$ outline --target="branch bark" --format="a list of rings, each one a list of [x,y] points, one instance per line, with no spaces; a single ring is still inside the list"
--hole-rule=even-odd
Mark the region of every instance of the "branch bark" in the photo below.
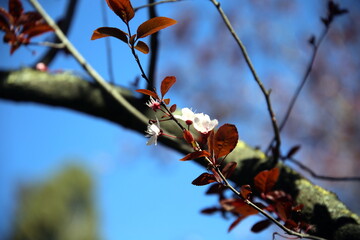
[[[73,110],[106,120],[123,127],[128,128],[142,134],[146,129],[146,124],[131,115],[100,87],[96,84],[69,73],[51,74],[28,69],[23,69],[11,72],[0,72],[0,99],[21,102],[33,102]],[[316,226],[314,234],[323,238],[341,240],[360,239],[360,217],[352,212],[340,201],[336,195],[312,183],[297,172],[280,162],[277,166],[281,169],[281,176],[277,187],[291,194],[297,202],[305,205],[303,212],[308,221]],[[235,150],[227,157],[226,161],[235,161],[239,164],[231,179],[236,185],[252,184],[252,179],[259,171],[271,168],[271,162],[266,159],[265,154],[248,146],[243,142],[239,142]],[[120,93],[136,108],[150,118],[154,117],[153,112],[148,110],[141,98],[137,98],[127,89],[117,87],[116,91]],[[187,153],[192,150],[184,143],[177,139],[163,137],[158,140],[164,145],[182,153]],[[161,125],[170,133],[177,131],[170,123],[165,123]],[[196,162],[206,167],[207,163],[199,158]]]

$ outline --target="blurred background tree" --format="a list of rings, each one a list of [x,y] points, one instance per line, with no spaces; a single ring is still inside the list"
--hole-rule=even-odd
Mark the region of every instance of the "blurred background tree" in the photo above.
[[[62,169],[52,174],[41,182],[22,183],[19,188],[18,201],[12,232],[9,239],[15,240],[99,240],[98,229],[98,221],[93,196],[93,181],[91,175],[83,167],[75,166],[67,166]]]

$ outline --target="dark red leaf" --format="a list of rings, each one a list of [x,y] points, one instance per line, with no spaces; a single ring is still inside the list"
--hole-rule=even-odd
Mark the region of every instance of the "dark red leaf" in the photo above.
[[[101,27],[95,30],[94,31],[92,35],[91,40],[95,40],[100,38],[107,37],[111,36],[116,38],[126,43],[128,43],[128,34],[119,29],[111,27]]]
[[[17,20],[16,24],[23,24],[25,28],[39,24],[39,23],[41,24],[45,23],[41,21],[44,19],[42,17],[38,12],[30,11],[31,12],[26,12],[20,16],[21,17]]]
[[[159,99],[158,95],[154,92],[150,90],[146,89],[138,89],[135,91],[146,95],[147,95],[151,96],[156,99]]]
[[[163,98],[165,95],[173,85],[176,81],[176,77],[174,76],[169,76],[165,77],[163,81],[161,83],[161,94]]]
[[[15,20],[15,22],[17,18],[18,19],[23,12],[23,8],[22,4],[20,0],[9,0],[9,12]]]
[[[223,179],[222,178],[214,168],[211,168],[211,172],[212,171],[215,178],[217,182],[221,183],[222,181],[223,183]]]
[[[222,194],[223,192],[226,188],[223,184],[219,183],[217,183],[212,185],[211,185],[207,191],[206,194]]]
[[[242,199],[225,199],[220,201],[221,206],[227,211],[233,212],[239,214],[243,216],[248,216],[253,215],[258,213],[258,211],[249,205],[245,203]],[[261,208],[263,208],[264,207],[257,204],[255,205],[257,205]]]
[[[36,25],[27,30],[23,32],[23,34],[27,34],[27,38],[29,39],[31,38],[53,30],[49,25],[44,23],[45,24]]]
[[[241,188],[240,192],[242,197],[245,199],[249,199],[250,195],[252,192],[250,185],[242,185]]]
[[[289,151],[286,156],[286,158],[291,158],[294,154],[298,152],[301,146],[299,145],[295,145],[297,146],[292,147]]]
[[[202,173],[201,175],[194,180],[192,182],[193,185],[200,186],[206,185],[213,182],[216,182],[216,180],[214,176],[214,175],[207,173]]]
[[[295,230],[295,232],[298,228],[298,224],[294,221],[291,219],[287,219],[285,222],[284,226],[292,230]]]
[[[201,210],[201,213],[206,214],[212,214],[216,212],[220,211],[222,210],[217,207],[211,207],[213,208],[208,208]]]
[[[228,154],[235,148],[238,141],[238,133],[236,128],[235,125],[229,124],[223,124],[218,130],[215,135],[214,140],[214,154],[216,159],[217,159],[224,156]]]
[[[6,31],[10,30],[10,20],[11,16],[10,15],[5,9],[1,8],[0,9],[0,29],[4,31]]]
[[[170,107],[169,111],[170,109],[170,113],[171,111],[172,113],[176,111],[177,106],[178,105],[174,104]]]
[[[173,19],[164,17],[156,17],[146,21],[139,26],[137,30],[137,38],[143,38],[147,36],[157,32],[160,30],[175,24],[177,23],[177,21]]]
[[[232,223],[228,229],[228,233],[229,232],[241,222],[241,219],[242,221],[245,217],[246,216],[242,216],[240,217],[239,217]]]
[[[292,207],[292,202],[288,201],[279,201],[275,203],[275,208],[276,212],[281,219],[281,220],[285,221],[289,219],[291,217]]]
[[[236,162],[228,162],[223,169],[222,172],[225,178],[229,178],[232,174],[236,168],[237,164]]]
[[[186,156],[179,160],[182,161],[192,160],[202,157],[209,157],[210,155],[207,151],[203,150],[204,151],[198,151],[187,154]]]
[[[265,170],[256,175],[254,179],[254,184],[257,189],[262,193],[266,193],[270,191],[273,188],[277,181],[279,176],[279,170],[278,168],[274,168],[270,170]]]
[[[141,41],[138,41],[135,47],[135,49],[145,54],[148,54],[150,50],[148,46],[145,42]]]
[[[270,226],[272,222],[268,219],[266,219],[261,221],[260,221],[253,225],[251,229],[252,232],[256,233],[260,232],[264,230]]]
[[[127,24],[134,16],[135,15],[134,10],[131,4],[130,0],[106,0],[107,3],[111,10],[113,10],[116,15],[117,15]]]

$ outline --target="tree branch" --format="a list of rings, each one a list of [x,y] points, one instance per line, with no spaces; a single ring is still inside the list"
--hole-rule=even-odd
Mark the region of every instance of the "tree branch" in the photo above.
[[[100,87],[96,84],[91,83],[69,73],[51,74],[28,69],[24,69],[13,72],[0,72],[0,98],[13,101],[24,102],[35,102],[53,106],[63,107],[110,121],[116,124],[133,130],[143,135],[147,124],[139,121],[130,114]],[[301,175],[290,168],[279,162],[277,166],[281,171],[277,188],[282,189],[291,195],[299,203],[304,204],[303,212],[307,221],[315,226],[315,235],[325,238],[343,240],[360,239],[360,217],[352,212],[340,201],[336,195],[312,183]],[[225,160],[229,162],[234,161],[238,163],[237,168],[231,178],[234,183],[239,186],[246,184],[252,185],[253,178],[259,171],[273,167],[261,151],[249,147],[243,142],[239,142],[235,150]],[[144,113],[149,118],[153,118],[153,111],[147,109],[142,100],[134,97],[130,91],[118,87],[113,89],[123,95],[127,101]],[[192,151],[188,144],[182,142],[178,139],[162,137],[158,141],[169,148],[186,154]],[[174,135],[179,135],[179,129],[175,128],[172,122],[168,121],[161,124],[163,129]],[[207,168],[207,162],[199,158],[196,162]]]

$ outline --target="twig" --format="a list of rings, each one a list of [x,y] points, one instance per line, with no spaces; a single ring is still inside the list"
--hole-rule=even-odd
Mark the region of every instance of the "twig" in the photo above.
[[[56,22],[65,35],[67,34],[70,28],[74,15],[75,12],[77,8],[78,0],[69,0],[65,11],[65,15],[60,18],[61,19]],[[37,59],[33,65],[33,69],[37,63],[41,62],[47,65],[51,64],[51,63],[55,57],[59,52],[60,48],[50,48],[38,59]],[[55,36],[52,41],[53,42],[58,43],[61,41]]]
[[[120,93],[103,79],[92,67],[77,50],[67,38],[58,26],[50,16],[46,12],[38,2],[37,0],[30,0],[30,2],[34,7],[43,17],[46,22],[54,29],[55,33],[63,44],[65,45],[67,49],[84,69],[88,72],[91,77],[93,77],[96,82],[117,101],[123,107],[132,115],[142,123],[147,124],[148,121],[146,117],[126,100]]]
[[[65,44],[61,43],[45,42],[30,42],[29,45],[37,45],[44,46],[52,48],[61,49],[65,48]]]
[[[296,90],[289,104],[284,117],[279,126],[279,131],[281,132],[285,126],[288,119],[299,96],[305,84],[309,78],[309,76],[312,70],[317,53],[319,48],[329,29],[329,27],[326,27],[322,34],[320,35],[319,39],[316,43],[315,40],[316,39],[312,39],[314,42],[310,42],[313,48],[313,49],[312,55],[309,62],[302,80]],[[266,154],[270,150],[275,140],[275,136],[271,141],[266,151]]]
[[[109,82],[113,84],[115,83],[115,80],[113,68],[113,63],[112,54],[111,43],[110,38],[105,38],[105,43],[107,60],[108,64],[107,63],[109,78]],[[108,26],[107,13],[106,9],[106,5],[105,1],[101,1],[102,18],[103,24],[104,26]]]
[[[258,76],[252,63],[244,45],[236,33],[230,22],[228,18],[221,7],[219,2],[215,0],[211,0],[211,1],[217,9],[221,16],[228,29],[232,35],[236,42],[240,48],[244,58],[255,80],[259,86],[265,98],[272,125],[275,137],[276,144],[275,145],[275,150],[273,158],[274,163],[275,165],[280,155],[280,149],[281,143],[280,132],[278,127],[276,118],[271,104],[270,95],[271,91],[265,89],[265,88],[262,82]]]
[[[310,168],[303,164],[299,161],[293,158],[290,158],[286,160],[289,161],[290,161],[297,165],[302,169],[306,171],[313,177],[317,179],[331,181],[360,181],[360,177],[335,177],[320,175],[316,173]]]
[[[148,7],[152,7],[156,5],[166,3],[177,2],[184,1],[182,0],[164,0],[162,1],[149,3],[149,4],[144,5],[134,8],[134,10],[135,12],[140,9]]]

